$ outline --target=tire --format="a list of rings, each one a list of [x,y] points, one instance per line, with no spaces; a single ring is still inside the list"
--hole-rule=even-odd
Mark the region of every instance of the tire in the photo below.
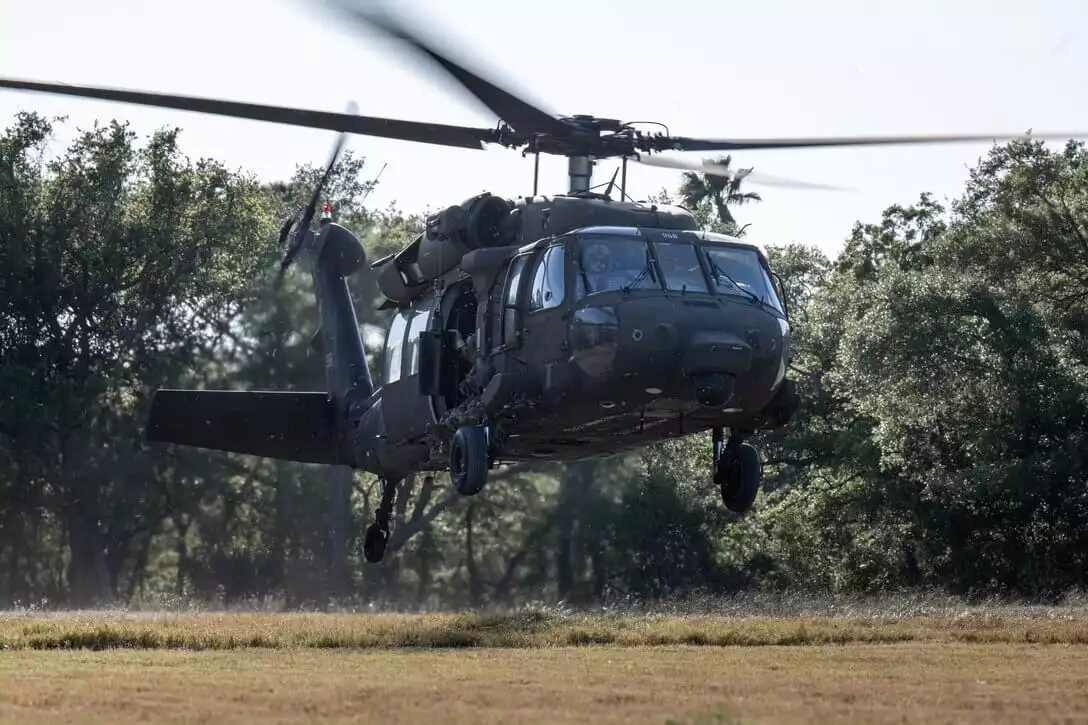
[[[733,455],[726,453],[723,457],[716,472],[715,479],[719,482],[722,499],[726,508],[737,513],[746,513],[754,503],[760,489],[762,474],[762,462],[757,449],[749,443],[741,443]]]
[[[366,530],[363,549],[364,556],[368,562],[373,563],[380,562],[384,556],[388,542],[389,534],[387,530],[382,527],[375,521]]]
[[[465,426],[456,431],[450,444],[450,477],[455,488],[461,495],[470,496],[478,494],[484,487],[487,481],[489,464],[489,443],[486,429],[481,426]]]

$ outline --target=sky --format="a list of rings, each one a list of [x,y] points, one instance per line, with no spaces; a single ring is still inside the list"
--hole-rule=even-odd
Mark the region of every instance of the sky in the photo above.
[[[398,0],[398,10],[422,23],[423,31],[551,112],[666,123],[673,134],[715,138],[873,134],[1075,132],[1088,136],[1088,44],[1076,42],[1075,29],[1088,27],[1088,4],[1082,0],[881,0],[758,0],[671,0],[666,4],[639,0],[556,0],[503,3],[492,0]],[[0,0],[0,76],[119,87],[343,112],[355,100],[361,114],[492,128],[496,119],[426,62],[378,33],[341,26],[322,0],[192,0],[170,3],[142,0]],[[808,243],[835,255],[856,221],[876,221],[890,203],[910,204],[925,190],[944,200],[959,197],[970,170],[988,152],[990,142],[918,147],[737,152],[733,164],[771,175],[852,188],[850,192],[803,191],[751,186],[765,201],[736,210],[752,241],[761,244]],[[6,127],[19,109],[69,117],[56,136],[59,146],[78,129],[114,118],[126,120],[143,136],[163,126],[182,127],[181,148],[193,158],[210,156],[268,179],[288,178],[297,163],[324,163],[336,135],[325,131],[0,89],[0,120]],[[416,211],[446,207],[485,190],[513,198],[532,193],[533,158],[497,146],[478,152],[353,135],[348,147],[365,158],[373,174],[386,165],[370,203]],[[627,192],[636,198],[679,185],[681,172],[631,164]],[[542,156],[540,191],[561,194],[566,188],[565,158]],[[607,181],[618,161],[600,161],[593,182]]]

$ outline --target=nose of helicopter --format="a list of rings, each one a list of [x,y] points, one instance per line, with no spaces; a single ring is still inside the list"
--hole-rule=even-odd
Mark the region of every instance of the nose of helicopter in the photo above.
[[[716,299],[688,299],[647,298],[625,301],[612,305],[578,310],[574,315],[573,358],[583,372],[600,384],[595,387],[602,396],[636,393],[656,397],[694,397],[701,405],[722,406],[732,397],[739,379],[760,378],[769,373],[773,377],[774,363],[781,348],[783,331],[777,318],[764,309],[746,302]]]
[[[663,375],[670,378],[678,374],[689,377],[721,373],[737,376],[745,373],[751,368],[753,357],[752,344],[721,320],[677,319],[679,320],[651,322],[647,327],[632,324],[629,331],[624,330],[625,325],[620,324],[617,367],[629,378],[636,372],[643,376]]]

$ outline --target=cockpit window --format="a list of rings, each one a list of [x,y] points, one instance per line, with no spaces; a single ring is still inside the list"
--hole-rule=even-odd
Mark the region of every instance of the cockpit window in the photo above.
[[[533,311],[557,307],[563,303],[565,287],[564,268],[564,248],[560,245],[555,245],[546,249],[542,256],[537,261],[530,293],[529,304],[529,310]]]
[[[646,243],[642,239],[626,237],[588,234],[578,239],[576,293],[579,298],[589,294],[625,289],[638,289],[661,288]]]
[[[755,251],[738,247],[718,246],[706,246],[706,252],[710,266],[711,276],[719,293],[755,297],[782,313],[783,309],[768,275]]]
[[[695,247],[688,243],[655,243],[653,246],[665,279],[665,283],[668,290],[700,292],[705,293],[709,291]]]

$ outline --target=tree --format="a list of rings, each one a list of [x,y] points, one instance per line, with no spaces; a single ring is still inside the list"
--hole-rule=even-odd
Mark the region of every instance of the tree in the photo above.
[[[698,209],[710,205],[714,210],[717,222],[721,223],[728,234],[743,233],[730,210],[730,206],[740,206],[763,199],[758,193],[740,191],[744,178],[754,170],[750,168],[740,170],[728,176],[689,172],[684,172],[678,194],[687,208]],[[733,159],[728,155],[713,160],[713,163],[729,168]]]
[[[178,153],[176,129],[160,131],[141,149],[126,125],[115,122],[81,132],[62,157],[47,163],[41,161],[53,125],[40,116],[23,113],[0,139],[0,238],[2,242],[0,306],[6,326],[0,398],[16,402],[0,411],[0,431],[20,481],[18,495],[40,497],[57,513],[71,553],[67,578],[73,602],[83,605],[110,598],[137,532],[155,524],[139,520],[153,463],[141,453],[133,417],[145,403],[150,386],[186,368],[219,337],[217,321],[239,306],[260,266],[268,258],[266,244],[273,231],[268,200],[255,180],[211,161],[190,162]]]

